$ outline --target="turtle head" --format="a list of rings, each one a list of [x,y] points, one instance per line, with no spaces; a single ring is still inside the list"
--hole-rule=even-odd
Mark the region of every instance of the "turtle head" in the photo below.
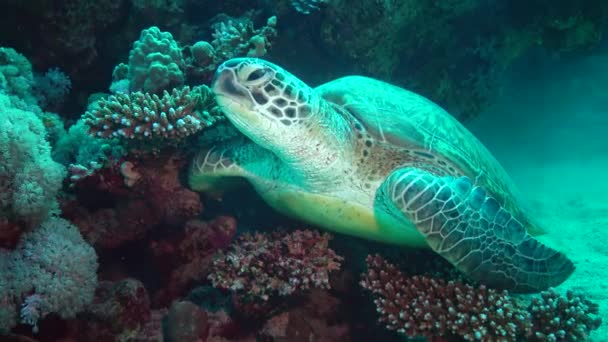
[[[212,85],[218,104],[229,120],[244,134],[256,143],[280,156],[289,156],[293,154],[294,145],[308,140],[317,122],[319,99],[312,89],[303,82],[277,65],[261,59],[253,58],[235,58],[225,62],[218,67]]]

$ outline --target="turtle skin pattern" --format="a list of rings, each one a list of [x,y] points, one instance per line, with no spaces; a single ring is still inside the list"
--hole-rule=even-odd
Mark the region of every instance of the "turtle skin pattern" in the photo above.
[[[394,205],[414,223],[431,248],[465,274],[476,280],[493,287],[507,289],[520,293],[535,292],[560,284],[574,271],[574,265],[565,255],[542,244],[527,233],[525,227],[518,221],[482,188],[474,185],[469,177],[437,176],[429,172],[414,168],[405,168],[394,172],[385,182],[386,192]]]

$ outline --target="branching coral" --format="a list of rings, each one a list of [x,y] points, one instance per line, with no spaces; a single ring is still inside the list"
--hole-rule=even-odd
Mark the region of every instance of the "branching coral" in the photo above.
[[[234,291],[242,297],[249,300],[267,300],[272,296],[284,296],[291,295],[299,291],[315,288],[329,288],[329,273],[340,268],[342,258],[337,255],[328,246],[330,235],[308,230],[298,230],[288,234],[276,232],[269,235],[260,233],[250,234],[243,234],[231,247],[228,252],[221,252],[213,263],[212,272],[209,277],[215,287]]]
[[[602,320],[597,316],[598,312],[598,305],[588,300],[581,295],[568,291],[565,297],[560,295],[554,291],[544,291],[538,298],[533,298],[528,310],[531,312],[535,327],[535,333],[534,338],[539,341],[547,342],[556,341],[586,341],[589,337],[589,331],[598,329]]]
[[[213,39],[211,42],[203,41],[197,42],[186,50],[186,72],[189,78],[201,81],[208,81],[218,65],[230,58],[246,56],[255,57],[262,57],[267,53],[277,35],[276,24],[277,26],[277,18],[273,16],[267,19],[266,25],[258,29],[254,28],[251,12],[241,17],[235,18],[224,15],[219,15],[215,18],[215,22],[212,26],[213,33],[212,34]]]
[[[214,47],[219,58],[224,60],[238,56],[260,57],[265,55],[272,39],[276,36],[276,17],[270,17],[267,21],[266,26],[259,29],[254,28],[252,19],[248,16],[244,16],[240,18],[223,17],[212,26],[214,32],[212,35],[214,39],[211,43]]]
[[[583,341],[588,335],[589,331],[599,328],[600,321],[597,317],[597,306],[579,295],[568,293],[566,297],[561,297],[552,290],[542,293],[540,298],[533,298],[530,305],[526,307],[523,302],[511,296],[505,291],[501,292],[481,286],[475,287],[459,281],[451,281],[423,276],[407,276],[377,255],[367,257],[368,272],[361,282],[362,287],[372,292],[379,316],[379,320],[387,329],[396,331],[407,336],[443,337],[457,335],[468,341],[518,341],[525,340],[550,341]]]
[[[209,113],[209,110],[214,111],[213,107],[209,107],[211,95],[208,87],[204,86],[197,87],[192,90],[187,86],[181,89],[175,89],[170,93],[165,90],[162,97],[149,93],[135,92],[130,94],[118,93],[106,99],[100,99],[97,106],[93,106],[83,117],[85,124],[90,125],[90,133],[95,136],[103,138],[118,138],[127,142],[137,142],[152,147],[158,147],[164,145],[173,145],[209,126],[215,121],[215,117]],[[208,107],[200,107],[207,104]]]
[[[361,282],[362,286],[373,293],[380,317],[379,321],[389,329],[410,336],[437,337],[451,335],[458,335],[469,341],[481,340],[514,341],[518,336],[527,335],[531,329],[529,314],[507,296],[507,292],[499,292],[482,286],[478,288],[459,282],[436,279],[424,276],[405,277],[395,266],[388,263],[379,256],[368,256],[367,262],[369,270]]]

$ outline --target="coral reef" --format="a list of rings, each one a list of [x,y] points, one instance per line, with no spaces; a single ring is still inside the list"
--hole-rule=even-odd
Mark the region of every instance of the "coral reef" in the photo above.
[[[267,19],[265,26],[255,30],[251,11],[241,17],[235,18],[225,15],[219,15],[214,18],[212,38],[211,42],[199,41],[185,49],[186,59],[186,73],[191,80],[207,82],[217,67],[225,60],[236,57],[264,57],[270,49],[273,41],[277,35],[277,18],[273,16]]]
[[[32,93],[32,86],[34,83],[32,67],[26,57],[18,53],[15,49],[3,47],[0,47],[0,90],[7,95],[11,95],[21,99],[26,103],[35,105],[36,101]]]
[[[351,340],[350,330],[348,325],[335,317],[339,315],[340,304],[338,299],[327,293],[327,291],[319,289],[314,289],[308,294],[304,305],[298,306],[269,318],[265,323],[259,334],[259,338],[271,340],[277,342],[300,341],[346,341]]]
[[[31,0],[7,0],[0,4],[0,40],[13,46],[0,48],[0,340],[37,341],[340,341],[363,340],[400,341],[404,337],[425,336],[432,340],[511,341],[585,341],[601,323],[597,305],[583,294],[553,290],[524,298],[469,283],[433,253],[414,253],[394,267],[377,255],[367,259],[368,272],[360,284],[374,296],[374,303],[361,293],[354,275],[362,271],[368,253],[390,254],[390,248],[332,236],[312,230],[285,230],[302,224],[284,217],[259,217],[268,209],[244,189],[236,194],[196,193],[186,187],[183,177],[191,153],[222,141],[248,140],[223,117],[208,86],[218,65],[232,57],[268,57],[305,76],[307,84],[315,85],[348,74],[364,74],[404,86],[437,101],[462,120],[475,116],[500,89],[503,71],[531,49],[540,49],[557,59],[591,52],[605,36],[608,2],[593,0],[574,2],[541,0],[498,2],[471,0],[421,1],[336,0],[224,1],[174,0]],[[378,314],[382,327],[368,324]]]
[[[220,252],[217,258],[213,263],[212,272],[209,277],[215,287],[227,290],[233,291],[247,301],[266,301],[275,296],[285,296],[313,288],[329,288],[329,273],[340,268],[341,258],[334,253],[328,246],[330,235],[308,230],[297,230],[289,234],[277,232],[268,235],[260,233],[241,235],[227,252]]]
[[[0,114],[2,121],[0,128],[0,216],[15,223],[23,223],[28,226],[34,226],[42,222],[52,213],[58,209],[56,197],[66,173],[64,167],[54,161],[51,157],[51,148],[46,138],[47,133],[42,121],[35,113],[14,107],[8,96],[0,93]],[[5,235],[3,226],[11,226],[0,217],[0,236]]]
[[[64,215],[79,226],[86,240],[96,246],[107,248],[116,248],[127,242],[140,239],[148,232],[159,225],[181,226],[189,219],[200,214],[203,209],[199,196],[182,185],[179,179],[179,172],[185,161],[176,155],[159,155],[161,156],[138,159],[124,160],[99,170],[94,173],[79,180],[74,187],[77,196],[74,201],[66,202],[63,209]],[[121,173],[120,166],[127,162],[134,163],[126,176]],[[137,181],[133,182],[133,173],[138,174]],[[101,198],[108,199],[101,202]]]
[[[184,63],[180,47],[169,32],[162,32],[158,27],[154,26],[142,31],[139,40],[135,42],[129,56],[128,70],[129,88],[130,91],[142,91],[146,93],[160,93],[164,90],[182,86],[184,83],[184,76],[182,71]]]
[[[71,322],[71,329],[75,338],[85,340],[105,341],[103,340],[124,341],[133,340],[144,328],[151,318],[151,307],[147,292],[143,284],[135,279],[127,278],[116,282],[106,281],[101,281],[95,292],[94,298],[91,304],[79,315],[78,319]]]
[[[534,325],[534,339],[538,341],[585,341],[589,339],[589,331],[598,329],[602,321],[598,316],[598,305],[590,301],[580,294],[576,294],[569,290],[564,297],[553,290],[549,290],[532,299],[528,309],[531,314]]]
[[[530,305],[526,307],[523,301],[511,296],[505,291],[501,292],[481,286],[475,287],[460,281],[447,281],[443,279],[424,276],[406,276],[394,266],[378,255],[367,257],[368,272],[362,276],[361,286],[373,294],[380,322],[388,329],[410,337],[421,336],[431,338],[459,336],[468,341],[518,341],[522,340],[555,341],[577,341],[586,339],[590,331],[598,328],[601,320],[597,316],[597,306],[580,296],[569,293],[565,298],[552,291],[543,292],[540,298],[532,298]]]
[[[181,341],[195,341],[207,338],[209,332],[208,319],[208,314],[196,305],[187,301],[177,301],[172,304],[167,315],[167,340],[176,342]]]
[[[16,302],[22,301],[20,312],[21,322],[32,325],[36,331],[38,321],[51,313],[58,313],[63,319],[72,318],[93,300],[93,296],[97,283],[97,256],[93,248],[84,241],[77,228],[65,220],[57,218],[50,218],[37,229],[23,236],[15,250],[11,252],[5,271],[10,273],[7,287],[11,289]]]
[[[379,256],[369,256],[367,260],[369,269],[361,283],[364,288],[372,292],[376,298],[375,302],[380,316],[379,321],[385,325],[387,329],[394,330],[407,336],[425,336],[429,338],[452,335],[462,336],[466,341],[485,340],[515,340],[520,336],[528,336],[531,329],[529,314],[508,297],[507,293],[488,289],[483,286],[476,288],[460,282],[435,279],[424,276],[406,277],[395,266],[388,263]]]
[[[32,90],[40,106],[46,109],[59,107],[64,101],[71,89],[71,81],[68,75],[67,75],[58,68],[50,68],[42,75],[35,75],[34,79],[35,79]]]
[[[187,86],[180,89],[174,88],[171,94],[165,90],[162,97],[150,93],[134,92],[129,94],[119,93],[111,96],[107,99],[100,99],[97,104],[83,116],[86,125],[90,126],[89,133],[97,137],[104,138],[118,138],[123,141],[157,149],[163,145],[180,143],[184,138],[192,135],[213,124],[217,118],[209,114],[208,108],[200,108],[210,101],[205,99],[211,96],[209,88],[203,85],[192,90]]]
[[[195,284],[205,280],[209,274],[214,255],[217,250],[227,248],[236,233],[237,222],[233,217],[220,216],[211,221],[207,222],[195,219],[190,220],[184,225],[183,234],[175,241],[162,240],[150,242],[150,249],[155,256],[157,269],[162,272],[166,270],[168,275],[162,290],[155,297],[154,303],[168,303],[172,299],[186,294],[185,290],[190,288]]]

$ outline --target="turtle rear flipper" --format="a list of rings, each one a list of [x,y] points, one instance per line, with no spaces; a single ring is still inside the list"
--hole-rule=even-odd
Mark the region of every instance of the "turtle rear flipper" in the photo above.
[[[429,172],[414,168],[405,168],[393,172],[385,182],[382,190],[391,203],[413,223],[433,250],[446,259],[464,273],[472,278],[490,286],[520,292],[532,292],[539,291],[558,285],[567,279],[574,270],[574,265],[565,255],[542,244],[531,236],[521,224],[482,188],[474,186],[468,177],[437,176]]]

